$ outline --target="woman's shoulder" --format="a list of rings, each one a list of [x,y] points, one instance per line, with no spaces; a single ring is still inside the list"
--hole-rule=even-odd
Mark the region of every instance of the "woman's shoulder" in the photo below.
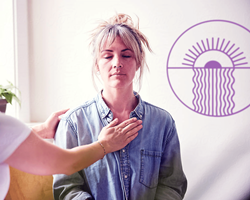
[[[170,113],[166,110],[160,107],[150,103],[146,101],[143,101],[144,106],[145,108],[145,112],[151,112],[147,114],[149,114],[159,117],[163,117],[167,118],[166,117],[172,120],[173,120],[173,119]]]
[[[96,101],[94,97],[93,99],[86,101],[82,104],[78,106],[67,111],[64,115],[62,119],[66,120],[74,116],[82,115],[82,113],[91,112],[91,110],[95,109],[96,107]]]

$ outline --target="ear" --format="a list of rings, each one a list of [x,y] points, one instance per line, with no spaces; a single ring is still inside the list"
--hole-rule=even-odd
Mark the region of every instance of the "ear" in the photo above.
[[[141,64],[141,62],[136,62],[136,72],[139,68],[140,70]]]
[[[95,72],[99,72],[100,70],[99,71],[99,67],[96,62],[95,67]]]

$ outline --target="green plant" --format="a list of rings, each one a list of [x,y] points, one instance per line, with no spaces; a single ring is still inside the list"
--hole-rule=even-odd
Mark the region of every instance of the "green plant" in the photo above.
[[[19,105],[20,106],[21,106],[21,102],[20,100],[12,90],[16,90],[15,89],[21,94],[18,88],[15,86],[9,81],[7,82],[10,83],[6,86],[0,85],[0,99],[1,99],[5,98],[8,103],[12,104],[12,100],[15,99]]]

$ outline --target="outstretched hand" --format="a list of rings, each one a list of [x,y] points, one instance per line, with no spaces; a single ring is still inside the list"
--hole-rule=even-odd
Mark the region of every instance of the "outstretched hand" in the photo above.
[[[55,112],[52,113],[45,122],[39,125],[32,127],[32,130],[36,133],[41,137],[46,139],[50,139],[54,138],[55,133],[59,122],[63,114],[64,114],[70,109],[66,109],[62,110]]]
[[[103,128],[99,136],[98,135],[98,139],[103,146],[104,146],[106,153],[108,153],[122,149],[124,147],[130,142],[134,139],[135,139],[138,134],[138,132],[142,127],[142,121],[135,118],[132,118],[125,121],[118,125],[118,120],[117,118],[110,122],[110,124]]]

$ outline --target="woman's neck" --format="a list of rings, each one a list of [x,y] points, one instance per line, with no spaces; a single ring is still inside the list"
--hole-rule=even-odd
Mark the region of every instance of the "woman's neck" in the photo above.
[[[111,110],[114,118],[118,118],[119,122],[120,123],[125,120],[129,118],[130,113],[134,110],[137,105],[138,104],[137,99],[134,95],[133,90],[119,89],[114,88],[110,90],[104,89],[102,93],[102,96],[104,100],[107,105]]]

